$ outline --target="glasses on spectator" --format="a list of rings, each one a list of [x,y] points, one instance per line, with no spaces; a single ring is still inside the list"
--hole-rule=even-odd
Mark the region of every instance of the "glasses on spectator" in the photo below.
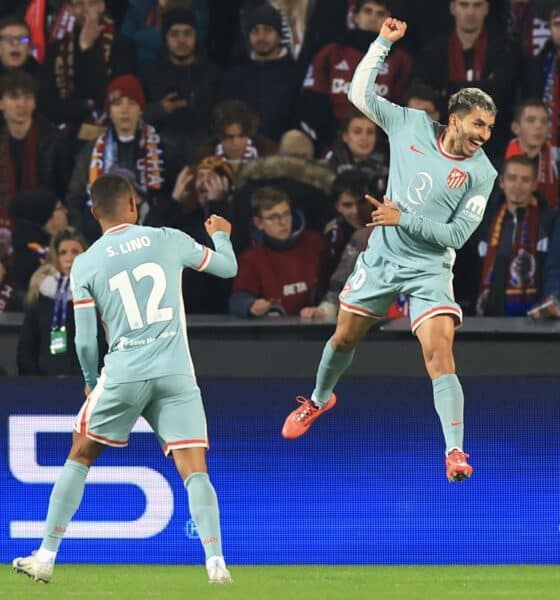
[[[282,213],[274,213],[265,217],[262,217],[263,220],[277,224],[283,221],[287,220],[292,217],[292,213],[290,209]]]
[[[28,45],[30,42],[30,36],[20,36],[4,34],[0,36],[0,40],[6,42],[11,45]]]

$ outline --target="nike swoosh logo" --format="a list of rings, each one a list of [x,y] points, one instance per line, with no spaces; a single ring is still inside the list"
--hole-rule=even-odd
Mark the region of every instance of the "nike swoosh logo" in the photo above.
[[[452,421],[451,424],[452,427],[461,425],[464,423],[456,421]]]
[[[416,147],[415,145],[411,145],[410,147],[410,151],[411,150],[414,152],[424,155],[424,152],[423,152]]]

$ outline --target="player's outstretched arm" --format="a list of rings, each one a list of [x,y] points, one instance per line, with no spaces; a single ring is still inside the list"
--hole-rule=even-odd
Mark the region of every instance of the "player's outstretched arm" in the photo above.
[[[375,82],[379,70],[386,58],[393,43],[404,37],[407,27],[406,22],[391,18],[387,18],[383,24],[378,37],[373,43],[355,70],[348,96],[350,101],[361,111],[378,124],[388,133],[393,129],[403,125],[406,118],[406,109],[385,101],[382,97],[377,96]]]

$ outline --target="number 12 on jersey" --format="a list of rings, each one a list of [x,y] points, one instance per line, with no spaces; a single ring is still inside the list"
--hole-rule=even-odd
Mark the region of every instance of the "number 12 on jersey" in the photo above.
[[[160,308],[159,305],[166,290],[167,285],[165,272],[159,264],[152,262],[147,262],[139,265],[132,270],[132,275],[137,283],[145,277],[150,277],[153,281],[146,308],[146,324],[169,321],[173,318],[173,309],[169,307]],[[124,270],[109,279],[110,290],[119,292],[124,310],[131,330],[136,330],[145,326],[128,270]]]

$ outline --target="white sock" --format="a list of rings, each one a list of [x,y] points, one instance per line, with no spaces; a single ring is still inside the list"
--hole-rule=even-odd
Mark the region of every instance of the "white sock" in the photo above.
[[[207,568],[211,568],[218,567],[224,568],[226,567],[224,558],[223,556],[219,556],[215,555],[217,556],[213,556],[209,557],[206,561],[206,564]]]
[[[57,552],[48,550],[42,547],[41,546],[35,555],[39,561],[47,563],[54,562],[56,558]]]

